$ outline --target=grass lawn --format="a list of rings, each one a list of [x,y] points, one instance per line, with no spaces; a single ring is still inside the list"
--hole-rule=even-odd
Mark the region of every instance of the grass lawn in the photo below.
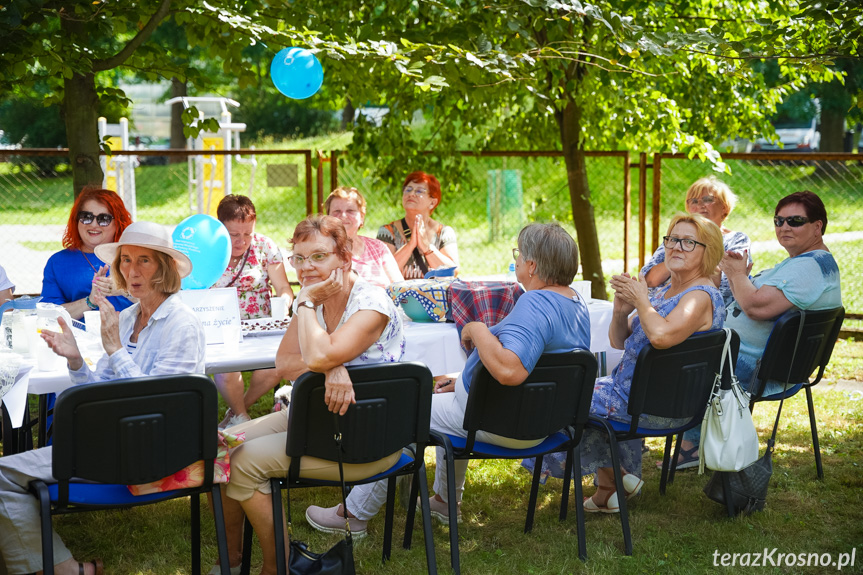
[[[815,401],[826,479],[816,481],[805,401],[801,395],[785,404],[766,511],[747,517],[726,519],[723,508],[707,499],[700,491],[708,478],[691,469],[680,473],[664,497],[658,494],[659,473],[654,464],[661,456],[661,442],[653,439],[644,461],[645,487],[641,496],[630,501],[630,518],[634,544],[634,556],[623,556],[619,519],[613,515],[586,515],[586,533],[589,558],[586,564],[578,560],[574,508],[564,525],[556,520],[562,481],[551,479],[541,488],[534,531],[526,536],[522,531],[530,477],[516,462],[471,462],[463,508],[465,521],[460,527],[462,572],[477,574],[576,573],[605,574],[632,573],[715,573],[714,553],[753,553],[776,547],[779,553],[832,553],[833,559],[856,548],[856,564],[842,572],[861,572],[863,561],[863,511],[858,503],[863,481],[859,470],[863,448],[863,401],[860,394],[816,386]],[[78,558],[101,557],[105,562],[107,572],[127,574],[182,574],[189,573],[188,504],[182,500],[138,509],[66,516],[56,519],[58,531]],[[391,562],[380,564],[383,522],[379,517],[370,523],[369,536],[356,543],[357,573],[425,573],[425,563],[421,527],[416,528],[413,548],[407,552],[395,543]],[[336,489],[306,489],[294,494],[294,532],[319,552],[337,542],[337,536],[317,534],[301,516],[307,504],[334,505],[339,498]],[[727,567],[721,573],[827,573],[835,568]],[[439,571],[449,573],[448,528],[434,523],[434,538]],[[755,411],[756,426],[763,441],[769,434],[776,405],[761,405]],[[213,525],[208,515],[204,517],[205,569],[216,559]],[[405,513],[396,505],[395,540],[400,541]],[[430,482],[433,476],[433,452],[426,452]],[[261,565],[257,548],[253,556],[253,574]],[[264,399],[255,407],[265,411]],[[593,491],[586,479],[585,493]]]

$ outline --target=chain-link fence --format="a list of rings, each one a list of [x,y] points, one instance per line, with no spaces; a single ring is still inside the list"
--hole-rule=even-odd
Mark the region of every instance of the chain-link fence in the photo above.
[[[853,313],[862,313],[863,231],[857,223],[863,215],[863,168],[854,155],[800,154],[725,155],[731,173],[715,173],[710,164],[662,153],[640,161],[624,152],[587,154],[588,180],[605,274],[638,270],[639,254],[648,255],[673,213],[683,208],[684,191],[697,178],[714,173],[729,184],[740,200],[726,223],[729,228],[746,232],[752,238],[756,270],[772,266],[787,255],[775,240],[771,219],[776,202],[786,194],[808,188],[823,197],[830,220],[826,242],[839,262],[846,308]],[[139,152],[134,158],[115,153],[116,166],[106,166],[116,179],[108,181],[134,206],[135,218],[174,225],[192,213],[214,211],[219,197],[228,191],[252,196],[258,210],[258,230],[285,248],[294,225],[317,206],[335,184],[358,187],[368,199],[368,210],[363,234],[374,236],[381,225],[403,217],[400,190],[379,184],[372,167],[354,161],[342,152],[335,164],[327,161],[331,153],[316,156],[309,150],[241,150],[204,156],[189,151]],[[460,261],[463,277],[501,276],[508,266],[518,230],[526,222],[557,220],[575,236],[565,164],[560,153],[497,152],[463,157],[465,169],[455,174],[437,174],[442,184],[443,200],[433,217],[457,230]],[[39,293],[44,262],[57,249],[73,198],[67,151],[0,151],[0,243],[3,247],[0,263],[17,285],[17,293]],[[639,247],[640,190],[645,202],[645,237]],[[624,235],[624,216],[631,187],[628,255]]]

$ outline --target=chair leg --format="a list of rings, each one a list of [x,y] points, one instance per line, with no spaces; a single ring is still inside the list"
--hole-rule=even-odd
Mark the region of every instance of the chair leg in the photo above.
[[[667,484],[673,483],[676,469],[676,463],[678,460],[683,434],[677,434],[673,455],[670,455],[672,436],[667,436],[665,448],[663,455],[663,461],[660,480],[660,494],[665,495],[666,488]],[[675,466],[670,464],[671,460],[675,462]]]
[[[568,510],[569,492],[572,479],[573,470],[572,466],[573,462],[573,456],[572,449],[567,451],[564,471],[563,486],[561,498],[559,517],[559,521],[563,521],[567,518]]]
[[[816,465],[817,476],[819,480],[823,480],[823,470],[819,443],[815,415],[814,406],[810,386],[805,386],[809,415]]]
[[[447,488],[449,520],[450,540],[451,567],[456,575],[460,575],[460,564],[458,542],[457,506],[455,489],[454,457],[451,443],[447,442],[445,449],[446,453],[447,471],[447,480],[448,484]]]
[[[420,469],[417,469],[412,476],[411,489],[408,499],[408,503],[403,544],[403,549],[410,549],[412,544],[413,527],[416,511],[416,504],[419,485],[418,487]],[[424,472],[424,465],[420,467]]]
[[[624,541],[624,551],[626,555],[631,556],[633,548],[629,525],[627,505],[620,467],[618,442],[614,431],[606,420],[602,419],[591,419],[602,424],[609,439],[612,464],[615,481],[615,486],[618,493],[618,501],[620,518]],[[622,498],[619,494],[623,494]]]
[[[50,511],[50,495],[46,484],[40,482],[33,485],[37,491],[40,507],[42,543],[42,553],[43,575],[54,575],[53,546],[52,519]]]
[[[393,521],[395,497],[396,485],[396,476],[394,475],[387,478],[387,494],[385,518],[385,526],[383,548],[382,559],[382,563],[390,559],[391,555]]]
[[[192,555],[192,567],[191,571],[193,575],[201,575],[201,557],[200,534],[200,493],[195,493],[190,496],[190,511],[191,519],[190,523],[191,531]]]
[[[526,520],[525,522],[524,533],[528,533],[532,530],[539,484],[541,473],[543,456],[539,455],[535,460],[534,470],[530,493]]]
[[[244,521],[243,534],[243,543],[242,554],[241,571],[240,575],[250,575],[250,565],[252,550],[253,529],[247,517]]]
[[[579,558],[583,561],[587,561],[586,540],[586,531],[585,518],[583,504],[583,490],[581,478],[581,462],[580,445],[572,449],[573,468],[578,470],[578,475],[574,478],[575,488],[575,500],[579,553]]]
[[[426,476],[426,469],[422,460],[422,455],[419,454],[421,466],[417,473],[411,492],[412,501],[416,502],[416,495],[415,491],[418,487],[419,492],[423,522],[423,529],[427,562],[427,566],[429,575],[436,575],[437,571],[430,511],[429,504],[429,491]]]
[[[731,493],[730,479],[727,473],[723,472],[714,472],[719,473],[723,491],[723,496],[726,506],[728,517],[734,518],[736,514],[732,500]]]
[[[230,575],[230,562],[228,554],[227,541],[224,513],[221,497],[221,488],[219,484],[214,484],[211,491],[212,495],[212,502],[217,539],[219,559],[222,575]]]
[[[282,515],[281,486],[278,479],[271,479],[272,503],[276,561],[277,571],[278,575],[288,575],[288,568],[285,562],[285,551],[283,521],[280,519]],[[288,491],[287,497],[291,497]],[[290,516],[287,521],[291,521]]]

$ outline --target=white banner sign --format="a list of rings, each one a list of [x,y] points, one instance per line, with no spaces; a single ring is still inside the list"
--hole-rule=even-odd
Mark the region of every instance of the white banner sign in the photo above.
[[[207,344],[220,344],[232,341],[238,342],[242,340],[242,333],[236,288],[224,288],[183,290],[179,292],[182,299],[196,314],[203,326]]]

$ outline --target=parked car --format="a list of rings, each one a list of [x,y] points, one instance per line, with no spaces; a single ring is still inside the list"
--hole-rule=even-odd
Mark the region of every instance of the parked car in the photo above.
[[[780,142],[770,141],[764,138],[756,139],[751,150],[755,152],[761,151],[806,152],[817,152],[820,144],[820,134],[817,130],[817,123],[815,118],[805,121],[779,123],[773,126]]]

